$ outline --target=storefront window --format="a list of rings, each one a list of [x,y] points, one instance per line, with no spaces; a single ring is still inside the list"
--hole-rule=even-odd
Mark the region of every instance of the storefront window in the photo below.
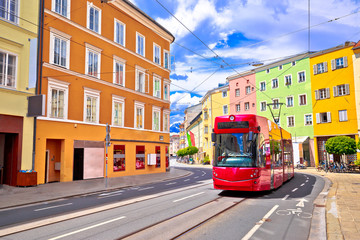
[[[158,169],[161,165],[161,155],[160,146],[156,146],[155,148],[156,158],[156,166]]]
[[[145,146],[136,146],[136,169],[145,169]]]
[[[165,157],[166,161],[166,168],[170,167],[169,166],[169,148],[167,145],[165,148],[166,159]]]
[[[125,171],[125,145],[114,145],[114,153],[113,157],[114,161],[113,171],[115,172],[120,171]]]

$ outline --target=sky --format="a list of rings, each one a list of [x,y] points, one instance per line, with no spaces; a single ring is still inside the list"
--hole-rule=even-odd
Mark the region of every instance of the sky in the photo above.
[[[256,62],[267,64],[285,57],[309,51],[317,51],[333,47],[342,44],[346,41],[352,41],[356,42],[360,40],[360,0],[310,0],[310,36],[308,31],[309,19],[308,8],[309,0],[130,0],[139,8],[171,32],[175,37],[175,41],[171,46],[172,71],[170,76],[171,84],[170,97],[171,101],[171,124],[176,122],[183,121],[185,108],[198,103],[207,91],[217,87],[219,83],[225,83],[228,76],[254,68],[252,64]],[[178,20],[172,17],[171,12]]]

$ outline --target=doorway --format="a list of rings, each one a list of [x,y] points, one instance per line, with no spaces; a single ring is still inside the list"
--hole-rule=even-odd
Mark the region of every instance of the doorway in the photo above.
[[[84,178],[84,148],[74,148],[74,158],[73,175],[73,180],[83,180]]]
[[[17,142],[18,138],[18,134],[6,133],[0,133],[0,183],[15,186],[16,184],[17,167],[18,155],[18,146]]]

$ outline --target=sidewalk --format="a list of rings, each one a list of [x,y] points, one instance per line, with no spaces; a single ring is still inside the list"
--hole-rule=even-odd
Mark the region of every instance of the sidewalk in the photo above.
[[[0,209],[47,201],[93,193],[107,191],[122,188],[142,185],[174,179],[192,174],[188,171],[179,169],[171,168],[169,172],[162,173],[150,174],[131,176],[127,176],[115,178],[108,178],[107,188],[105,188],[105,178],[75,181],[69,182],[59,182],[44,184],[33,187],[11,187],[6,185],[0,186]]]
[[[308,169],[297,170],[295,172],[315,174],[328,178],[332,183],[327,196],[326,203],[326,213],[327,235],[327,239],[332,240],[344,239],[347,240],[355,240],[360,239],[360,174],[354,173],[333,173],[317,172],[315,168],[306,168]]]

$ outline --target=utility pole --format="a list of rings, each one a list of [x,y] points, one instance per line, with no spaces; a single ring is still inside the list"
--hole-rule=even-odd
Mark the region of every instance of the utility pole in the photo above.
[[[106,134],[105,143],[106,153],[105,164],[106,168],[105,177],[105,188],[107,188],[108,182],[108,147],[111,145],[110,140],[110,132],[111,128],[109,124],[107,122],[106,127]]]

